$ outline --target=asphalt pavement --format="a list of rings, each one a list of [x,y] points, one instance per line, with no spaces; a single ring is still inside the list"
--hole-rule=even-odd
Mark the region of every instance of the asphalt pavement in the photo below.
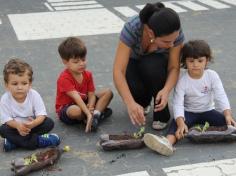
[[[19,1],[11,0],[6,1],[0,0],[0,71],[11,57],[18,57],[26,60],[33,67],[34,73],[33,87],[41,94],[46,105],[48,114],[55,122],[55,127],[52,132],[58,133],[62,140],[61,147],[67,145],[71,146],[71,151],[62,155],[57,164],[47,169],[33,173],[30,175],[54,176],[52,175],[108,176],[119,175],[134,172],[146,171],[151,176],[178,176],[168,173],[162,168],[199,163],[207,163],[220,160],[236,158],[236,143],[198,144],[194,144],[185,139],[177,144],[175,154],[169,158],[153,152],[147,148],[132,150],[105,152],[97,145],[100,134],[109,133],[135,132],[139,128],[131,125],[126,109],[113,84],[112,75],[112,67],[116,48],[119,38],[119,32],[127,18],[137,13],[146,2],[157,2],[152,0],[122,0],[118,1],[110,0],[84,1],[84,4],[77,0],[23,0]],[[110,106],[113,110],[112,116],[101,124],[97,132],[86,134],[82,125],[68,126],[57,120],[54,108],[56,85],[56,81],[59,74],[63,70],[63,65],[57,51],[58,44],[67,36],[80,36],[88,48],[88,69],[93,71],[97,90],[106,87],[111,88],[115,94]],[[177,1],[164,1],[179,12],[186,40],[195,39],[204,39],[209,43],[213,51],[214,63],[208,66],[219,73],[230,101],[233,113],[236,114],[236,69],[236,50],[235,46],[236,40],[236,2],[228,0],[202,1]],[[5,176],[11,175],[10,162],[14,158],[26,156],[34,152],[20,149],[8,153],[0,152],[0,175]],[[147,116],[146,132],[165,135],[166,130],[158,132],[151,129],[152,113]],[[3,77],[1,73],[0,95],[4,93]],[[232,175],[236,175],[235,171]]]

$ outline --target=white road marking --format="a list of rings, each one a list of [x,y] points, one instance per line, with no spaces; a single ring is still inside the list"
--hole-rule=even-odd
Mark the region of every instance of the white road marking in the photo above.
[[[143,9],[145,5],[137,5],[135,6],[139,9]]]
[[[183,12],[187,12],[188,11],[170,2],[163,2],[163,4],[167,7],[172,9],[179,13]]]
[[[77,5],[92,4],[97,4],[97,2],[95,1],[83,1],[79,2],[65,2],[51,3],[52,6],[68,6]]]
[[[9,14],[8,16],[17,36],[18,40],[34,40],[43,39],[58,38],[72,36],[78,36],[95,35],[104,34],[119,33],[124,25],[124,21],[105,8],[99,9],[91,9],[71,11],[62,11],[46,12],[22,14]]]
[[[220,0],[229,4],[236,5],[236,0]]]
[[[54,11],[54,10],[46,1],[44,4],[50,11]]]
[[[218,9],[230,8],[231,7],[227,5],[217,1],[213,0],[197,0],[200,2],[207,5],[212,7]]]
[[[138,12],[129,7],[125,6],[121,6],[123,7],[114,7],[114,9],[126,17],[131,17],[138,14]]]
[[[56,2],[61,2],[74,1],[85,1],[83,0],[46,0],[51,3]]]
[[[56,11],[57,9],[58,11],[67,10],[72,10],[83,9],[87,9],[91,8],[89,9],[98,8],[104,7],[103,6],[99,4],[94,4],[96,5],[91,4],[91,5],[76,6],[68,6],[54,7]]]
[[[231,176],[236,175],[236,159],[227,159],[225,160],[220,160],[216,161],[208,162],[193,164],[177,166],[167,168],[163,168],[163,170],[167,175],[168,176],[207,176],[205,175],[212,176]]]
[[[124,174],[120,175],[116,175],[119,176],[150,176],[147,171],[143,171],[139,172],[136,172]]]
[[[176,1],[176,3],[177,3],[188,8],[193,10],[196,11],[204,10],[208,10],[209,9],[196,3],[191,1]]]

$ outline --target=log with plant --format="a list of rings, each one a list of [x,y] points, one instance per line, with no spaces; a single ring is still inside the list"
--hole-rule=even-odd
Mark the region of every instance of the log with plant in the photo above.
[[[133,133],[115,134],[102,134],[100,137],[100,141],[99,143],[102,148],[107,151],[112,150],[118,150],[131,149],[135,149],[142,148],[144,145],[144,143],[142,139],[145,131],[145,127],[141,127],[138,132]]]
[[[32,154],[26,157],[22,158],[18,158],[12,161],[11,164],[11,169],[13,172],[15,176],[24,176],[31,172],[42,169],[50,165],[52,165],[56,162],[57,162],[60,157],[62,153],[70,151],[70,147],[68,146],[66,146],[62,149],[61,149],[57,147],[50,147],[38,152]]]

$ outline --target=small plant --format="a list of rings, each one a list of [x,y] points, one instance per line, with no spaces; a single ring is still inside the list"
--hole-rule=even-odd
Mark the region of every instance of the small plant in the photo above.
[[[35,162],[38,162],[37,158],[35,154],[32,154],[31,156],[24,159],[24,165],[29,165]]]
[[[193,127],[201,132],[203,132],[207,131],[207,130],[210,126],[208,122],[205,122],[204,126],[198,124]]]
[[[134,138],[137,138],[135,139],[142,137],[145,131],[145,127],[141,127],[139,131],[133,134]]]

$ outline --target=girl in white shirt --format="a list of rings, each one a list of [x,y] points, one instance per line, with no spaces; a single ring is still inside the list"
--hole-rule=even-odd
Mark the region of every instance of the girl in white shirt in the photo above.
[[[190,42],[185,44],[182,50],[181,61],[181,66],[186,69],[187,69],[182,75],[179,79],[174,91],[173,104],[174,118],[171,124],[166,138],[162,137],[158,137],[154,135],[150,134],[145,135],[144,142],[152,149],[162,154],[166,155],[170,155],[173,153],[173,149],[172,145],[176,143],[178,140],[182,139],[189,129],[196,124],[205,124],[206,121],[212,126],[216,126],[231,125],[236,126],[236,123],[232,116],[230,105],[226,94],[221,81],[217,73],[213,70],[207,69],[207,64],[212,60],[212,56],[211,51],[209,45],[205,41],[201,40],[188,41]],[[215,110],[215,104],[219,111]]]

